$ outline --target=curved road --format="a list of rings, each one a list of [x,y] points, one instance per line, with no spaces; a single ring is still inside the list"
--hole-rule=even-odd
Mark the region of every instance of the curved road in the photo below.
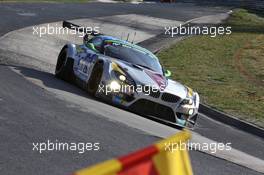
[[[107,159],[121,155],[150,144],[159,139],[159,138],[123,124],[106,119],[93,113],[89,113],[68,102],[58,99],[51,93],[28,81],[22,76],[10,70],[9,66],[1,63],[0,68],[0,136],[1,140],[0,145],[0,174],[14,174],[18,173],[23,174],[68,174],[75,170],[101,161]],[[0,5],[0,36],[10,31],[28,26],[67,19],[96,17],[129,13],[138,14],[181,21],[185,21],[194,18],[226,11],[225,8],[215,7],[201,7],[192,5],[176,4],[171,5],[165,4],[141,4],[137,6],[130,4],[104,4],[100,3],[78,4],[51,4],[47,3],[43,4],[36,3],[32,4],[4,3]],[[206,117],[201,117],[198,124],[196,131],[202,135],[219,142],[232,142],[232,146],[242,151],[260,158],[264,159],[264,140],[217,122],[211,120]],[[251,170],[200,152],[191,151],[191,158],[195,174],[260,174]],[[92,151],[81,154],[74,152],[45,152],[40,154],[32,150],[32,142],[43,142],[49,140],[53,141],[58,140],[64,142],[100,142],[100,151]],[[54,85],[54,75],[24,67],[17,66],[13,69],[20,70],[22,74],[40,79],[53,88],[63,90],[85,97],[88,95],[76,87],[60,81]],[[11,55],[2,50],[0,53],[0,61],[7,59]]]

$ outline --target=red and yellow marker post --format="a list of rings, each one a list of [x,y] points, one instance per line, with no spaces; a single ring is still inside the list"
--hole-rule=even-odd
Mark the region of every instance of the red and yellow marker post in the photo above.
[[[115,159],[109,160],[87,168],[77,171],[72,175],[193,175],[190,159],[187,149],[178,149],[181,147],[177,147],[177,149],[168,149],[168,143],[178,144],[186,142],[191,137],[190,133],[186,130],[183,131],[175,135],[161,141],[157,143],[128,155]]]

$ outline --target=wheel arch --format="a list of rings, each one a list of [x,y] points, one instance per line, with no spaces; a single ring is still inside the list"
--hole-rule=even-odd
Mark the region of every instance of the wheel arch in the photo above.
[[[67,56],[68,58],[77,59],[75,57],[77,52],[76,45],[74,44],[67,44],[65,45],[64,45],[62,49],[65,49],[66,47],[67,51]]]

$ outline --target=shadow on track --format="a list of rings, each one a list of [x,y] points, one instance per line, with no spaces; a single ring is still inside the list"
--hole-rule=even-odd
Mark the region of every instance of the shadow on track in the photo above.
[[[136,113],[125,108],[108,102],[104,100],[94,97],[88,94],[88,93],[74,85],[59,79],[54,76],[54,74],[46,72],[41,71],[34,69],[26,67],[14,65],[4,65],[13,67],[16,71],[20,72],[24,77],[28,78],[33,79],[32,81],[36,80],[41,81],[45,87],[63,91],[87,98],[91,100],[95,100],[109,105],[113,107],[116,107],[122,110],[123,110],[139,115],[148,119],[165,125],[173,128],[181,130],[182,128],[171,123],[165,122],[153,117],[140,114]]]

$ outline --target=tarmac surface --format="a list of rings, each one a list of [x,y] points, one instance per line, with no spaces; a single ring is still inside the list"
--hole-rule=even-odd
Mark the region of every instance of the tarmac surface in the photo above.
[[[68,174],[77,169],[108,159],[125,154],[136,149],[141,148],[160,139],[155,136],[121,123],[111,120],[105,118],[92,111],[84,111],[72,103],[59,99],[52,93],[32,83],[10,69],[5,63],[0,66],[0,130],[1,140],[0,144],[1,150],[0,170],[1,174]],[[0,36],[10,31],[33,25],[69,19],[97,17],[105,16],[126,14],[130,13],[180,21],[185,21],[202,16],[210,15],[227,11],[229,8],[219,7],[204,7],[195,5],[175,4],[171,6],[164,4],[139,4],[138,6],[131,4],[104,4],[100,3],[78,4],[45,4],[35,3],[30,5],[26,4],[21,4],[5,3],[0,5]],[[264,143],[263,138],[259,138],[212,120],[203,115],[199,120],[196,132],[211,139],[224,143],[231,142],[233,147],[242,151],[260,158],[264,159]],[[256,172],[221,159],[196,151],[191,151],[191,156],[194,174],[261,174]],[[48,139],[52,141],[73,142],[100,142],[100,151],[92,151],[81,154],[74,152],[45,152],[41,154],[32,150],[32,142],[46,142]],[[75,94],[81,97],[90,98],[86,93],[76,87],[56,79],[53,75],[49,73],[18,66],[13,69],[19,70],[24,76],[40,79],[48,86],[57,89]],[[11,57],[20,56],[0,50],[0,60],[5,60]],[[107,109],[116,110],[125,115],[127,113],[108,105]],[[101,104],[97,110],[104,107],[107,104]]]

